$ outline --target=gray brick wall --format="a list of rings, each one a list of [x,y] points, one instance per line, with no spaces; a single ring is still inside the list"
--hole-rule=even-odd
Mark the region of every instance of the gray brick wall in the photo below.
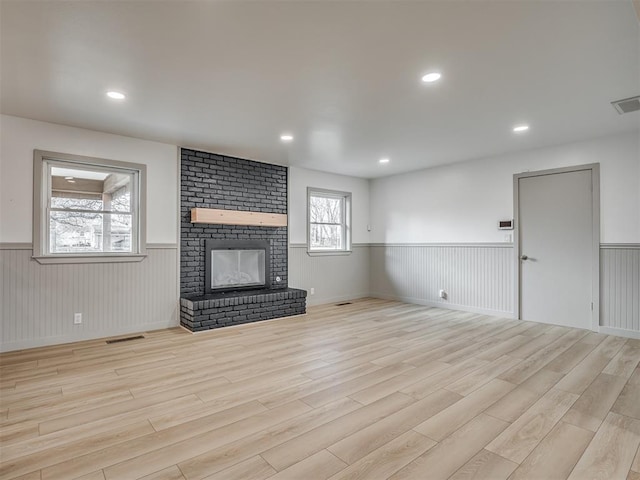
[[[287,288],[288,254],[287,228],[194,224],[190,222],[191,208],[196,207],[287,214],[287,179],[288,171],[286,167],[181,148],[181,263],[180,274],[181,296],[204,295],[205,250],[204,243],[206,239],[242,239],[269,240],[271,247],[271,289]],[[276,277],[280,277],[280,282],[276,282]]]
[[[225,294],[212,294],[200,297],[180,298],[180,315],[181,325],[192,331],[199,331],[295,315],[304,314],[306,310],[306,291],[298,289],[288,289],[267,290],[240,292],[233,292]]]

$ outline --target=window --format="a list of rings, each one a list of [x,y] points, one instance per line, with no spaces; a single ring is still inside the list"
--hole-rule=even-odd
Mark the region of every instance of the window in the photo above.
[[[308,188],[308,252],[313,253],[323,253],[327,254],[339,252],[350,252],[351,246],[351,193]]]
[[[34,156],[34,256],[40,263],[133,261],[142,260],[145,252],[145,166],[143,165],[35,150]]]

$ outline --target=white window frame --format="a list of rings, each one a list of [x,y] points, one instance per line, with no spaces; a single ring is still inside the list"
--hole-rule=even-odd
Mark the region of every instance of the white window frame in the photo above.
[[[34,170],[33,235],[33,258],[41,264],[135,262],[142,261],[146,256],[146,165],[84,156],[38,150],[34,150]],[[51,188],[51,166],[65,166],[71,168],[110,171],[121,171],[122,173],[133,174],[133,181],[131,186],[132,252],[107,252],[51,253],[49,246],[49,227]]]
[[[351,203],[352,194],[349,192],[330,190],[312,187],[307,187],[307,255],[314,256],[347,255],[351,254]],[[312,248],[311,243],[311,225],[310,198],[313,196],[342,199],[342,209],[343,207],[341,228],[342,228],[344,243],[341,249],[332,250]]]

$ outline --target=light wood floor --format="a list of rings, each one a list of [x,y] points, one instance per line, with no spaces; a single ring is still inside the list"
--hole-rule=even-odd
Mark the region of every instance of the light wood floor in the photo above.
[[[640,479],[640,341],[577,330],[378,300],[362,300],[346,306],[314,307],[308,315],[192,335],[180,329],[151,332],[143,340],[107,345],[100,340],[0,355],[2,405],[0,409],[2,452],[0,479],[165,479],[276,480],[355,479],[581,479]]]

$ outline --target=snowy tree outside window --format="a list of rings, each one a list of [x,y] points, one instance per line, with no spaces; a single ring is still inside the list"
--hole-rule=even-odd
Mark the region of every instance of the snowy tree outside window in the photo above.
[[[141,253],[139,234],[140,205],[138,198],[140,187],[140,175],[145,169],[127,168],[128,164],[105,160],[106,165],[85,163],[54,158],[41,158],[42,179],[40,183],[42,210],[39,221],[40,238],[39,255],[50,256],[102,255],[106,254],[135,255]],[[119,166],[109,166],[108,161]]]
[[[308,249],[312,252],[350,251],[350,236],[351,194],[346,192],[339,192],[315,189],[309,188],[308,193],[308,216],[309,220],[308,231]]]

